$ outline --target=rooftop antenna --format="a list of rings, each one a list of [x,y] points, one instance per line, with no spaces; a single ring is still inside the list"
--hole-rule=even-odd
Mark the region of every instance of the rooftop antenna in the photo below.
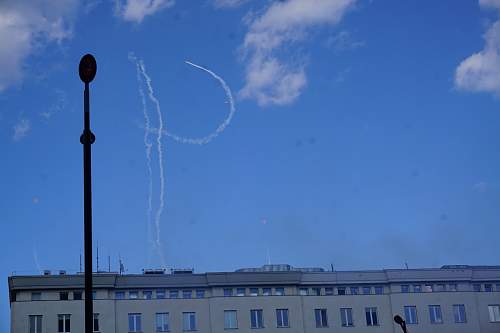
[[[111,272],[111,266],[110,259],[110,255],[108,255],[108,272]]]
[[[82,255],[80,250],[79,261],[79,271],[81,274],[82,270]]]
[[[124,266],[122,262],[120,254],[119,255],[119,273],[121,276],[123,272],[124,274],[125,268],[124,270]]]
[[[405,266],[407,270],[409,269],[408,264],[409,263],[405,262]]]
[[[96,263],[97,269],[97,274],[99,271],[99,252],[98,239],[97,241],[97,259]]]
[[[332,262],[331,265],[331,272],[334,272],[334,267]]]

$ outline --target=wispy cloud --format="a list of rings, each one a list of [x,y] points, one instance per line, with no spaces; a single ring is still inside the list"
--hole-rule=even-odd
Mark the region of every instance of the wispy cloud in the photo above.
[[[67,95],[63,90],[59,89],[55,89],[56,101],[45,111],[40,113],[40,116],[47,120],[51,119],[50,118],[57,113],[61,112],[67,105]]]
[[[305,40],[310,29],[323,25],[334,25],[340,22],[347,10],[354,4],[355,0],[289,0],[287,1],[275,1],[260,15],[249,18],[249,29],[245,37],[241,50],[246,63],[246,80],[244,88],[240,92],[240,96],[244,98],[251,98],[256,99],[259,105],[284,105],[292,103],[301,93],[307,83],[304,61],[294,61],[279,59],[276,53],[295,43]]]
[[[484,193],[489,189],[489,185],[488,183],[484,181],[480,181],[473,185],[475,191],[482,193]]]
[[[29,120],[24,118],[19,120],[17,124],[14,125],[13,129],[14,133],[12,139],[17,142],[24,138],[28,133],[31,129],[31,124]]]
[[[343,30],[336,34],[337,35],[332,36],[327,39],[326,44],[328,47],[332,47],[334,50],[339,52],[343,51],[352,50],[365,46],[365,41],[355,40],[352,36],[352,34],[348,31]]]
[[[235,8],[240,6],[250,1],[251,0],[214,0],[214,2],[213,3],[216,8]]]
[[[488,92],[500,95],[500,20],[496,20],[489,28],[484,35],[485,45],[481,51],[473,54],[462,61],[456,69],[454,81],[455,87],[461,90],[479,92]],[[500,0],[479,0],[480,6],[500,10]]]
[[[10,86],[21,82],[23,78],[23,69],[25,60],[36,50],[51,42],[60,42],[72,36],[72,23],[79,1],[75,0],[58,1],[52,0],[41,0],[37,1],[27,0],[17,0],[15,1],[0,1],[0,54],[0,92]]]
[[[152,15],[164,9],[174,6],[176,0],[125,0],[124,2],[121,0],[115,0],[115,10],[117,15],[122,18],[126,21],[137,23],[141,23],[146,16]]]

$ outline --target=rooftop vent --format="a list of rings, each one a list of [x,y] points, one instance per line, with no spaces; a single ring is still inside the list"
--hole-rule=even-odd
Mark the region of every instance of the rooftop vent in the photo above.
[[[314,268],[316,267],[308,268],[296,268],[290,265],[286,264],[274,264],[270,265],[265,265],[261,267],[257,268],[244,268],[236,270],[236,272],[323,272],[326,271],[322,268]]]
[[[194,270],[193,268],[188,268],[186,269],[171,269],[171,273],[174,274],[178,275],[179,274],[193,274]]]
[[[143,274],[148,275],[161,275],[165,274],[166,269],[143,269]]]
[[[66,271],[64,270],[59,270],[59,275],[66,275]]]
[[[43,273],[43,275],[51,275],[51,271],[49,270],[44,270]]]

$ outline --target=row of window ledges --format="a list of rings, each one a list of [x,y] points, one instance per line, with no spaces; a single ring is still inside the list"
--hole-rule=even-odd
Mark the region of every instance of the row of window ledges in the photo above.
[[[444,292],[451,291],[449,292],[464,291],[470,291],[470,289],[466,290],[459,290],[459,285],[456,283],[447,283],[449,284],[442,283],[434,284],[428,283],[423,285],[421,284],[401,284],[401,293],[408,293],[412,292],[416,293],[425,292]],[[480,292],[482,291],[487,292],[500,291],[500,283],[495,283],[495,291],[493,287],[494,283],[483,283],[485,284],[477,283],[473,283],[471,289],[475,292]]]
[[[432,324],[443,324],[444,321],[440,305],[428,305],[428,310],[430,322]],[[407,324],[418,324],[419,320],[418,319],[417,307],[414,305],[404,306],[404,312],[405,320]],[[463,304],[453,304],[453,315],[455,323],[466,323],[467,319],[465,305]],[[489,321],[492,323],[500,323],[500,304],[489,304],[488,307]]]
[[[57,332],[65,333],[66,332],[71,332],[71,314],[57,314],[57,325],[58,329]],[[43,325],[42,323],[43,319],[43,315],[29,315],[29,333],[43,333]],[[93,313],[93,332],[100,332],[99,320],[100,315],[97,313]]]

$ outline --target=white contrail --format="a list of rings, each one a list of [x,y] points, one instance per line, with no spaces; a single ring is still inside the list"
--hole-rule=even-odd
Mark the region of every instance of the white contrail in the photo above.
[[[36,247],[33,247],[33,257],[35,265],[39,273],[43,272],[42,271],[41,267],[39,263],[38,256],[37,252]]]
[[[139,92],[141,99],[143,109],[144,121],[145,125],[144,138],[145,151],[146,155],[147,169],[149,182],[148,187],[148,206],[146,212],[147,222],[147,226],[148,242],[153,249],[156,245],[152,238],[152,232],[151,228],[152,220],[152,212],[153,182],[153,178],[151,160],[151,154],[152,144],[149,140],[149,133],[151,132],[150,119],[147,109],[145,95],[142,87],[141,70],[139,63],[137,59],[133,53],[129,53],[129,60],[135,63],[137,72],[137,79],[139,83]],[[148,251],[148,265],[150,265],[150,251]]]

